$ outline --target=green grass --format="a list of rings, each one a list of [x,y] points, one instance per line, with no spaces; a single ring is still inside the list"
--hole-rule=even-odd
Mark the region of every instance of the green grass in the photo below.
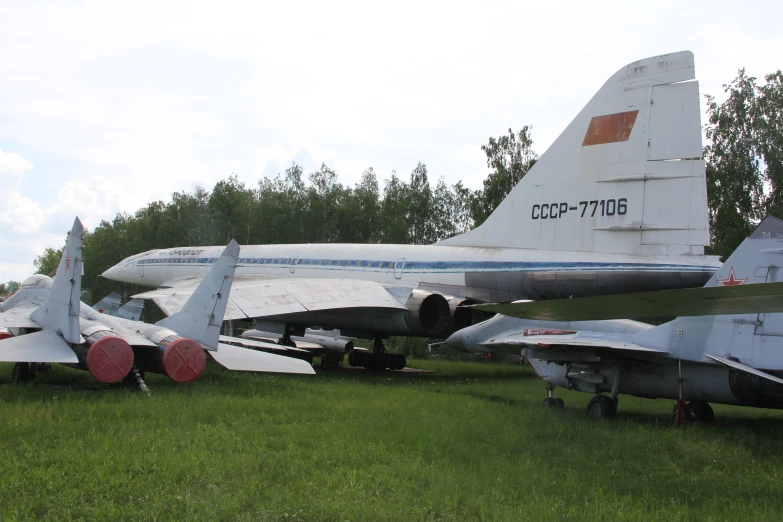
[[[622,397],[617,419],[608,423],[584,418],[589,395],[557,390],[567,403],[563,411],[541,409],[546,387],[525,367],[482,363],[415,361],[415,366],[439,371],[433,376],[369,374],[358,371],[331,371],[308,377],[232,373],[211,365],[199,382],[178,386],[159,376],[148,376],[152,397],[129,390],[94,386],[86,373],[59,367],[24,388],[10,384],[11,365],[0,363],[0,515],[1,519],[273,520],[780,520],[783,516],[783,412],[716,405],[716,425],[673,428],[669,423],[672,402]]]

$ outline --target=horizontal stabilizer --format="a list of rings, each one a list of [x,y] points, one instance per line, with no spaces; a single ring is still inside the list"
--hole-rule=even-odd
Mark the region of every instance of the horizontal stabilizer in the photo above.
[[[762,371],[732,360],[712,355],[706,354],[707,357],[732,368],[736,370],[743,371],[750,374],[772,381],[776,383],[783,384],[783,379],[774,376]]]
[[[495,304],[472,305],[472,308],[519,318],[555,321],[578,321],[678,316],[696,316],[783,312],[783,282],[759,284],[693,288],[550,300]]]
[[[292,347],[281,345],[276,343],[258,340],[233,337],[220,335],[220,342],[238,344],[250,348],[265,350],[269,350],[281,352],[291,351],[294,352],[307,352],[306,349],[299,348],[297,342],[297,347]]]
[[[595,336],[586,336],[578,332],[574,334],[560,335],[540,335],[526,336],[519,332],[493,338],[481,344],[482,346],[491,347],[503,345],[508,346],[536,346],[540,347],[557,346],[576,346],[588,348],[600,348],[614,350],[622,350],[657,353],[666,353],[659,350],[649,348],[633,343],[608,339]]]
[[[41,331],[7,339],[0,341],[0,362],[35,362],[58,363],[78,363],[78,359],[68,343],[58,334],[51,330]]]
[[[207,351],[219,364],[230,370],[239,371],[304,374],[315,374],[314,368],[307,362],[302,360],[239,347],[231,345],[220,343],[217,351]]]

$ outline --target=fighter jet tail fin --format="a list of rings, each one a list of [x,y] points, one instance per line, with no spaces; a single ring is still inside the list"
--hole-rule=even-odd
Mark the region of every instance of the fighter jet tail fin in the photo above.
[[[439,244],[484,247],[503,247],[643,255],[664,255],[703,254],[703,247],[709,244],[705,167],[702,157],[702,147],[698,82],[694,81],[695,75],[693,53],[685,51],[645,59],[627,65],[613,74],[482,225],[471,231],[443,241]]]
[[[236,241],[232,240],[218,258],[180,311],[160,321],[156,324],[169,328],[181,335],[197,341],[213,350],[217,349],[219,340],[220,330],[223,321],[240,249]]]
[[[744,285],[768,282],[778,282],[783,281],[783,268],[778,268],[783,266],[783,221],[773,216],[767,216],[759,224],[752,234],[744,240],[726,260],[721,267],[706,284],[707,287]]]
[[[115,292],[112,292],[93,305],[92,308],[102,313],[107,313],[105,314],[116,316],[121,304],[122,299],[119,293]]]
[[[31,314],[30,318],[34,321],[44,330],[51,330],[60,334],[66,342],[78,344],[82,341],[79,325],[81,282],[83,266],[83,225],[77,217],[69,234],[52,286],[48,300]]]

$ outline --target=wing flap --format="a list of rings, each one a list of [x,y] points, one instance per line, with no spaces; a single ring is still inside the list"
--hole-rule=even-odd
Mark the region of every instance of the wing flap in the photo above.
[[[783,379],[774,376],[762,371],[732,360],[708,354],[704,354],[709,358],[734,369],[741,371],[772,381],[776,383],[783,384]]]
[[[220,343],[217,351],[207,351],[219,364],[230,370],[239,371],[303,374],[315,374],[314,370],[310,364],[302,360],[239,347],[231,345]]]
[[[37,362],[60,363],[78,363],[78,359],[68,343],[58,334],[50,330],[41,331],[7,339],[0,341],[0,361],[7,362]]]
[[[757,313],[772,313],[783,312],[783,282],[728,286],[705,287],[563,299],[496,304],[472,305],[473,308],[519,318],[552,321],[577,321],[638,318],[647,317],[722,315]]]

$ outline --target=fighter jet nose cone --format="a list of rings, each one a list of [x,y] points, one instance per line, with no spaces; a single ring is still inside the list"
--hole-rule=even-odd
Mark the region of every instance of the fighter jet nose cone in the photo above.
[[[464,330],[459,330],[446,339],[444,343],[453,349],[462,351],[466,351],[464,339]]]

